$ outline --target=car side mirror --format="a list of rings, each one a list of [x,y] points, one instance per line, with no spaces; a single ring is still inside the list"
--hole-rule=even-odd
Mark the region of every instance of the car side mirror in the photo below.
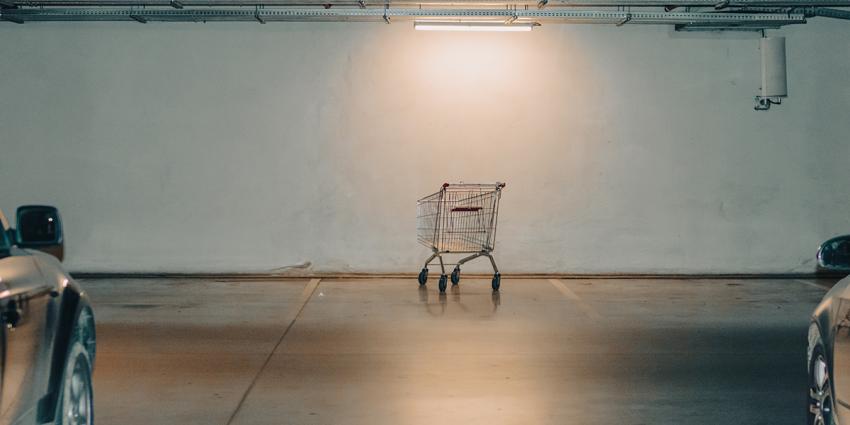
[[[833,271],[850,272],[850,235],[846,235],[830,239],[822,244],[818,250],[817,255],[818,266],[823,269]]]
[[[28,205],[17,208],[15,236],[18,247],[39,250],[54,256],[61,261],[64,256],[64,243],[61,220],[58,210],[54,207],[50,206]]]

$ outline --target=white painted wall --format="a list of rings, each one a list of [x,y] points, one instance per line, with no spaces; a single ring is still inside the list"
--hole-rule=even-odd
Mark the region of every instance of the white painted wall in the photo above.
[[[0,206],[8,211],[25,202],[59,205],[66,223],[68,268],[77,271],[264,271],[309,261],[315,271],[415,272],[428,252],[415,243],[415,200],[447,181],[506,181],[496,256],[504,272],[765,272],[812,271],[816,243],[837,233],[850,233],[850,24],[816,18],[810,24],[787,29],[790,99],[767,113],[751,110],[760,75],[756,38],[677,34],[664,27],[544,26],[529,34],[416,33],[410,24],[0,24]]]

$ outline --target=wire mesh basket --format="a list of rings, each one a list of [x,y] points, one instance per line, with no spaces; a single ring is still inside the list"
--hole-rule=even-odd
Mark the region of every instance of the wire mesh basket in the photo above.
[[[458,261],[451,275],[452,284],[457,284],[460,279],[460,265],[481,256],[489,258],[494,271],[492,286],[494,290],[498,290],[500,283],[500,274],[491,253],[494,249],[500,197],[505,184],[498,182],[494,184],[444,184],[440,190],[417,201],[417,238],[420,243],[431,249],[432,253],[419,275],[419,284],[424,285],[427,281],[428,267],[435,258],[439,260],[442,273],[439,285],[440,291],[444,292],[447,285],[447,278],[443,254],[467,253],[472,254]]]

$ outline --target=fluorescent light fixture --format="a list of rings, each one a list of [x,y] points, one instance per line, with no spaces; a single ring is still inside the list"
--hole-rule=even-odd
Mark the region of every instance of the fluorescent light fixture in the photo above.
[[[455,22],[419,21],[415,21],[414,26],[415,30],[428,31],[460,31],[483,32],[526,32],[531,31],[533,27],[537,25],[536,23],[517,23],[507,24],[503,22],[480,22],[470,21],[466,22],[460,21]]]

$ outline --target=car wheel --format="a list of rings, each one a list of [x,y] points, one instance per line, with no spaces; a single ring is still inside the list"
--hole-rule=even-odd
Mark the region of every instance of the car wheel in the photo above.
[[[89,355],[82,343],[75,338],[67,359],[57,404],[56,425],[93,425],[94,421],[92,381],[91,377],[92,369]]]
[[[818,341],[812,353],[809,369],[808,422],[809,425],[833,425],[833,400],[831,390],[831,383],[827,359],[825,351],[822,342]]]

